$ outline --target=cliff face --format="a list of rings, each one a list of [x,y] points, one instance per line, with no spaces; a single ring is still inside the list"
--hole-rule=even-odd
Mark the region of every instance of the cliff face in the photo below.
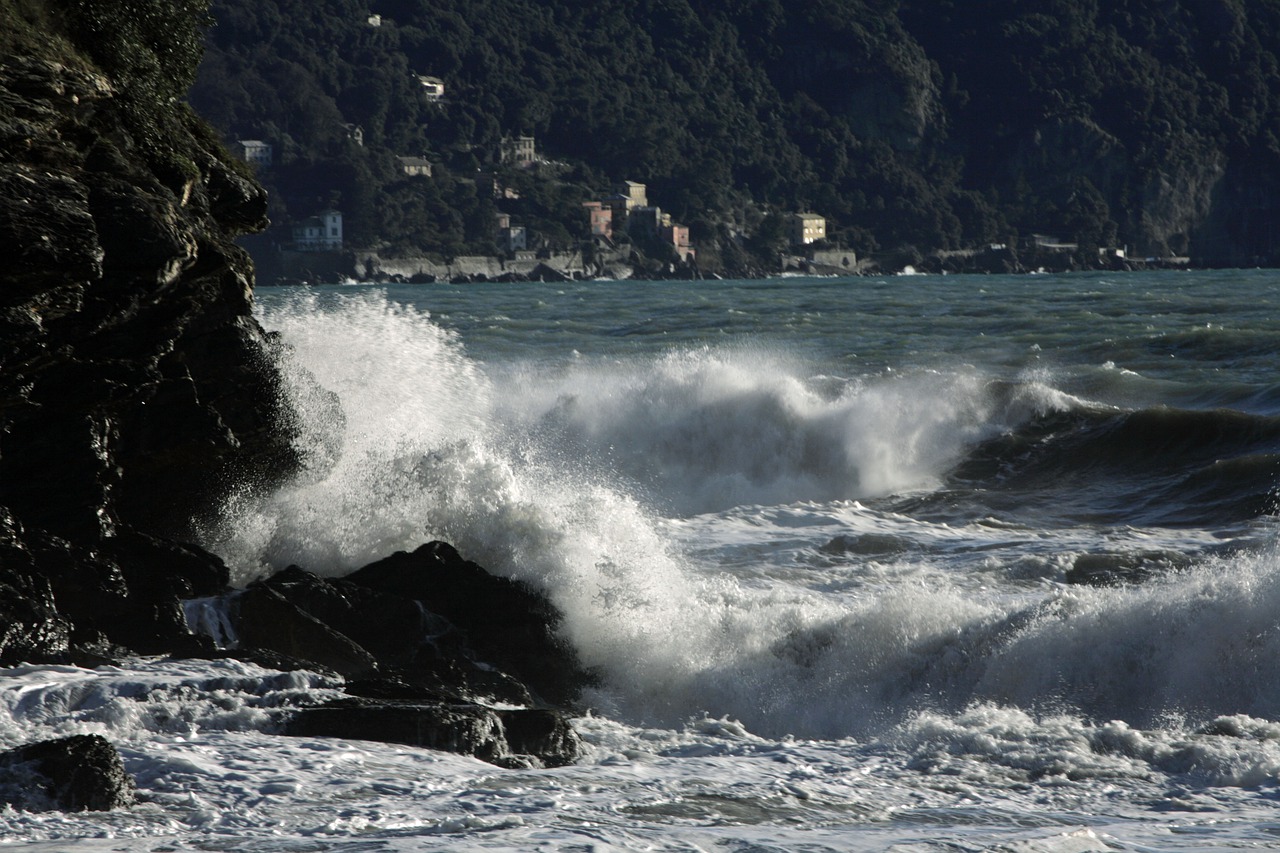
[[[0,623],[0,659],[39,658],[116,643],[140,650],[164,647],[184,630],[173,596],[216,592],[226,583],[225,570],[217,559],[182,544],[194,519],[212,509],[229,482],[266,481],[288,469],[290,453],[264,334],[251,315],[251,265],[232,237],[265,226],[266,196],[253,180],[231,163],[215,139],[181,103],[152,93],[138,94],[138,80],[105,73],[68,31],[58,4],[19,3],[8,12],[7,58],[0,62],[0,256],[7,260],[0,274]],[[38,38],[23,40],[21,27],[40,29]]]

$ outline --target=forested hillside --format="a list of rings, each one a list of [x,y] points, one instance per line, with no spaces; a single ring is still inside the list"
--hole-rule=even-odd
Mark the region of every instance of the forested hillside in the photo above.
[[[1079,244],[1082,263],[1097,257],[1097,247],[1128,245],[1130,256],[1185,255],[1205,264],[1276,263],[1280,253],[1280,0],[991,0],[987,2],[900,0],[594,0],[215,0],[209,45],[191,103],[232,138],[262,138],[276,146],[276,166],[263,178],[276,193],[274,218],[284,222],[332,204],[347,213],[350,241],[401,252],[482,250],[491,244],[493,214],[502,209],[553,244],[575,240],[585,228],[580,202],[627,178],[647,183],[650,198],[691,227],[705,262],[731,264],[740,246],[767,255],[783,238],[771,211],[814,210],[828,217],[830,238],[861,252],[915,252],[1017,242],[1039,232]],[[497,168],[501,139],[522,134],[536,136],[539,153],[561,165],[510,176],[520,199],[495,199],[477,170]],[[423,155],[435,165],[432,179],[408,178],[398,170],[394,155]],[[447,88],[442,103],[425,100],[415,74],[439,77]],[[345,124],[363,128],[364,146],[353,144]]]

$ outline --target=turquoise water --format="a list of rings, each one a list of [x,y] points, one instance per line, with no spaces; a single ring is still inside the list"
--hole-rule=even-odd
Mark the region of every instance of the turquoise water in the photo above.
[[[978,364],[1017,369],[1032,363],[1093,366],[1109,360],[1124,368],[1179,382],[1208,378],[1208,371],[1227,371],[1230,382],[1274,382],[1271,345],[1280,329],[1280,277],[1272,270],[1021,276],[900,276],[885,278],[823,279],[784,278],[734,282],[591,282],[554,285],[439,285],[377,287],[394,300],[426,309],[444,326],[459,332],[472,355],[486,361],[507,358],[553,358],[575,348],[598,356],[655,353],[671,347],[732,343],[764,345],[856,371],[946,366],[954,357]],[[288,295],[281,290],[260,291],[265,305]],[[326,296],[362,288],[319,288]]]

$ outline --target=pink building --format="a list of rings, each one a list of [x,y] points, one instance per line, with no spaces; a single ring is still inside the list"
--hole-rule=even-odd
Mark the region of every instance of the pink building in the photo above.
[[[607,238],[612,238],[613,228],[613,209],[600,201],[589,201],[582,204],[588,212],[590,221],[589,232],[592,236],[603,236]]]
[[[688,226],[675,224],[662,226],[659,230],[659,234],[662,239],[671,243],[682,261],[690,262],[696,259],[696,251],[691,243]]]

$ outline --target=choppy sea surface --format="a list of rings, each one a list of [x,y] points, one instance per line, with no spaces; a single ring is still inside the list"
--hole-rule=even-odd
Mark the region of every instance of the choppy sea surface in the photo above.
[[[174,851],[772,851],[1185,851],[1280,848],[1280,558],[1276,520],[1280,458],[1280,273],[1242,271],[1019,276],[331,287],[259,290],[260,320],[280,335],[307,473],[273,493],[238,496],[203,544],[225,557],[242,584],[292,562],[329,575],[438,537],[492,570],[540,585],[565,612],[564,634],[603,678],[576,724],[587,754],[573,767],[510,771],[457,755],[355,741],[273,736],[281,712],[338,688],[326,675],[274,672],[243,663],[140,660],[125,668],[23,667],[0,671],[0,747],[68,733],[101,732],[116,742],[139,785],[139,805],[121,812],[73,815],[0,811],[0,841],[25,850]]]

